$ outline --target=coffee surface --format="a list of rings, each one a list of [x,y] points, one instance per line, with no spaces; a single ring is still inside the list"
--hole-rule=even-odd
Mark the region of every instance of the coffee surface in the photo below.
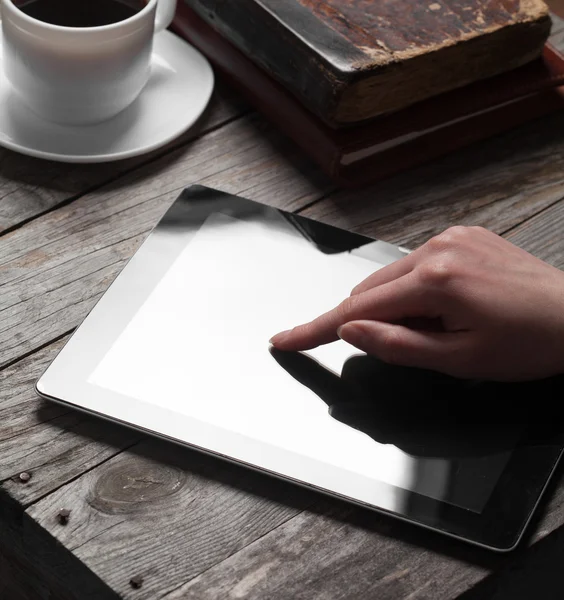
[[[69,27],[95,27],[107,25],[119,22],[129,18],[142,10],[146,4],[141,0],[31,0],[15,3],[21,11],[33,18],[54,25]]]

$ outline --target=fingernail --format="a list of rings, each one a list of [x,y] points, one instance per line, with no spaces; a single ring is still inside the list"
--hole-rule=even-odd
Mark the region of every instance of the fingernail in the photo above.
[[[279,333],[272,337],[269,341],[270,344],[275,345],[284,341],[285,338],[290,334],[292,330],[286,330]]]

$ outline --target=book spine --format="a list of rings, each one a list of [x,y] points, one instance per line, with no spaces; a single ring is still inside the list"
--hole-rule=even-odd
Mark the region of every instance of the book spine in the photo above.
[[[173,30],[202,52],[219,71],[231,86],[238,91],[275,126],[280,128],[330,177],[335,179],[341,160],[341,152],[328,127],[314,118],[284,87],[271,78],[235,48],[188,7],[180,4],[172,25]]]
[[[333,64],[312,51],[307,44],[288,27],[287,22],[283,22],[268,11],[261,3],[254,0],[180,0],[184,4],[195,12],[198,16],[282,85],[312,112],[331,127],[341,126],[334,118],[344,89],[350,83],[347,73],[336,70]],[[314,15],[293,1],[289,0],[292,5],[292,17],[297,18],[295,12],[299,10],[302,27],[305,20],[310,21],[309,30],[321,37],[324,27]],[[350,57],[358,51],[350,42],[332,32],[331,39],[334,54]]]

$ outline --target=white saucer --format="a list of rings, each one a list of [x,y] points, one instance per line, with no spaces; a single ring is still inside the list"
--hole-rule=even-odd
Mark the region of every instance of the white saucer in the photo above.
[[[188,129],[201,115],[209,102],[214,86],[213,70],[207,60],[194,48],[172,33],[165,31],[155,35],[151,78],[139,97],[131,106],[114,118],[101,124],[86,126],[66,126],[50,123],[42,120],[15,98],[2,70],[2,40],[0,31],[0,146],[31,156],[69,163],[90,163],[111,161],[140,155],[164,145]]]

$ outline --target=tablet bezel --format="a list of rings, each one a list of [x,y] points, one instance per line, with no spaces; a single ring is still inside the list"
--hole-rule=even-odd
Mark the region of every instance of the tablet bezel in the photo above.
[[[89,376],[119,337],[129,321],[146,300],[154,288],[211,213],[221,213],[240,218],[258,213],[282,215],[323,252],[343,251],[369,245],[374,240],[241,198],[199,186],[191,186],[181,194],[103,297],[115,309],[110,316],[98,303],[36,384],[37,393],[45,398],[208,453],[357,504],[496,551],[509,551],[517,546],[563,453],[563,441],[560,435],[542,438],[532,428],[514,450],[483,511],[477,513],[381,482],[359,476],[356,483],[357,497],[349,497],[334,492],[323,484],[335,476],[335,468],[327,470],[324,464],[278,449],[261,446],[261,452],[270,452],[270,465],[293,461],[294,471],[304,473],[304,477],[292,478],[278,470],[266,469],[246,458],[251,456],[249,441],[232,432],[222,431],[220,444],[211,449],[207,440],[218,437],[216,428],[192,419],[88,383]],[[403,511],[380,502],[359,500],[378,496],[378,489],[406,505]],[[81,355],[72,351],[87,344],[89,352]],[[97,327],[101,310],[106,327]],[[390,250],[396,259],[404,255],[401,250]],[[186,431],[193,431],[189,442],[184,437]],[[70,402],[69,398],[79,398],[80,402]],[[178,223],[189,224],[189,231]],[[372,485],[375,491],[365,491]],[[140,268],[144,277],[138,277]]]

